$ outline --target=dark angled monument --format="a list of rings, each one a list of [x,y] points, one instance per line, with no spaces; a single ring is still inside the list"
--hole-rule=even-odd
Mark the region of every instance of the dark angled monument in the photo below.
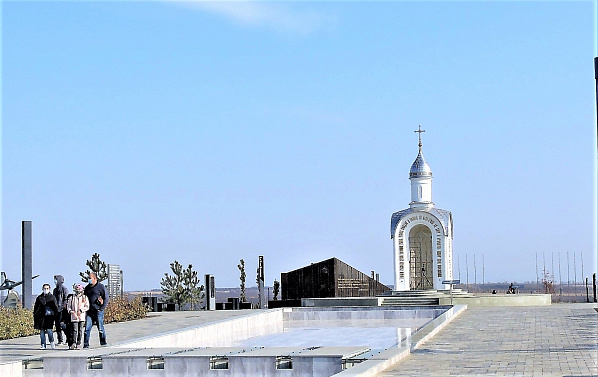
[[[21,299],[23,308],[32,309],[32,226],[31,221],[22,221],[22,290]]]
[[[296,270],[281,274],[281,290],[282,300],[299,300],[303,298],[357,297],[372,297],[392,289],[382,284],[375,279],[361,272],[336,258],[331,258]]]

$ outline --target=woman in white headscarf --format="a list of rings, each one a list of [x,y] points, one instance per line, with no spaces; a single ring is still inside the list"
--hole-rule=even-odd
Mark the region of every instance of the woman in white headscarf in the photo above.
[[[85,319],[86,313],[89,308],[89,302],[87,297],[83,294],[84,288],[82,284],[78,283],[73,285],[74,294],[69,296],[66,308],[71,317],[72,327],[72,337],[71,335],[72,344],[69,344],[69,349],[80,349],[82,335],[84,331]]]

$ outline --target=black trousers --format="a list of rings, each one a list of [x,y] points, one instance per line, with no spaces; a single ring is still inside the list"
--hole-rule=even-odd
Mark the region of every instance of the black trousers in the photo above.
[[[56,340],[60,343],[64,342],[63,341],[63,333],[64,331],[66,337],[66,327],[62,318],[63,312],[67,315],[66,311],[60,311],[56,313],[55,318],[55,324],[56,332],[58,339]]]

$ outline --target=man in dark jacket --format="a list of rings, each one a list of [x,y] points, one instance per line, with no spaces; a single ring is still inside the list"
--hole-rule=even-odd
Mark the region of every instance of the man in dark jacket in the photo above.
[[[64,331],[66,336],[66,328],[62,314],[66,303],[66,299],[68,295],[68,289],[64,285],[64,277],[61,275],[54,275],[54,281],[56,286],[53,291],[53,296],[55,297],[58,310],[55,317],[55,326],[58,339],[58,345],[65,344],[63,340],[63,333]]]
[[[89,284],[84,288],[84,293],[89,300],[90,307],[86,314],[84,341],[84,348],[89,348],[89,341],[92,325],[96,323],[99,333],[100,345],[104,346],[107,345],[106,334],[104,327],[104,312],[109,300],[109,295],[104,285],[98,281],[96,273],[92,272],[90,275]]]

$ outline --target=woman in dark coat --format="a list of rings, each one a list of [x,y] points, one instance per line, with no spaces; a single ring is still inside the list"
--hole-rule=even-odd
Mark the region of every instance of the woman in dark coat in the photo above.
[[[36,299],[34,306],[33,316],[34,318],[34,328],[40,331],[41,349],[46,349],[46,339],[45,335],[47,332],[51,348],[54,349],[55,347],[52,329],[53,328],[55,316],[58,311],[58,309],[55,297],[50,292],[50,284],[43,284],[43,292]]]

